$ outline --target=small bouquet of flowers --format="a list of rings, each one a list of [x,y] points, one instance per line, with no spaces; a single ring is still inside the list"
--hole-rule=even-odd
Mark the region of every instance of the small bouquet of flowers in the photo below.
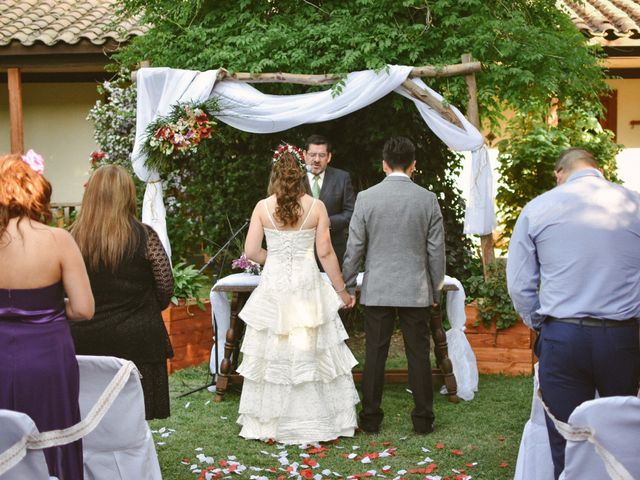
[[[202,104],[188,103],[180,103],[173,106],[169,115],[165,117],[160,117],[148,125],[144,149],[148,156],[146,164],[151,167],[158,168],[172,157],[183,157],[197,152],[200,144],[203,140],[210,138],[216,124],[210,112],[217,111],[217,104],[213,99]]]
[[[254,275],[260,275],[261,271],[261,267],[260,264],[253,262],[248,259],[244,253],[238,258],[232,261],[232,269],[242,269],[246,273]]]

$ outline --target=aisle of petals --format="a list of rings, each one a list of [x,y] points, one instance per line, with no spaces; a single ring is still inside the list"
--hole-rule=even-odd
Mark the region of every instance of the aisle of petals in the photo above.
[[[421,454],[412,465],[399,469],[394,469],[385,463],[385,459],[396,455],[401,449],[402,442],[409,437],[400,437],[395,445],[390,441],[372,442],[363,447],[359,445],[345,446],[338,440],[321,444],[308,444],[295,446],[270,443],[276,446],[276,453],[261,449],[260,454],[270,458],[271,467],[245,466],[236,456],[230,455],[225,458],[216,458],[206,455],[202,447],[195,448],[193,458],[183,458],[180,462],[194,474],[194,480],[210,480],[244,478],[255,480],[285,480],[294,479],[319,480],[335,478],[343,478],[350,480],[365,478],[387,478],[393,480],[473,480],[473,469],[479,466],[481,462],[464,460],[465,452],[455,448],[451,449],[442,443],[435,443],[432,449],[421,446]],[[345,466],[339,472],[322,466],[323,460],[329,457],[341,458]],[[152,432],[160,438],[156,445],[163,446],[175,430],[162,428]],[[459,467],[446,470],[438,465],[438,459],[449,464],[459,462]],[[256,443],[256,448],[266,448],[267,444]],[[498,467],[507,468],[508,464],[503,462]]]

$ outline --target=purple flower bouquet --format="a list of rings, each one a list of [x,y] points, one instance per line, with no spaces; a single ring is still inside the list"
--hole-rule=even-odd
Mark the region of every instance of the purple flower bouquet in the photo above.
[[[254,275],[260,275],[261,271],[261,267],[260,264],[251,261],[246,258],[245,254],[242,254],[239,258],[232,261],[232,269],[242,269],[246,273]]]

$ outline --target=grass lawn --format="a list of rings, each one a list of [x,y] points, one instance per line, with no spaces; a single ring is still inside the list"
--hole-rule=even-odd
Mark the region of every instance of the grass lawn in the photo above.
[[[412,433],[410,415],[413,400],[404,385],[389,385],[385,388],[383,407],[386,415],[380,433],[375,435],[361,435],[325,445],[326,451],[311,453],[310,457],[319,465],[306,471],[310,478],[337,478],[333,472],[345,477],[375,470],[375,477],[392,479],[398,477],[408,479],[440,478],[460,479],[468,478],[453,471],[463,471],[474,479],[513,479],[519,443],[523,427],[529,415],[532,385],[531,377],[510,377],[487,375],[480,378],[479,390],[474,401],[452,404],[439,394],[435,396],[436,431],[428,436],[419,436]],[[220,460],[235,461],[247,468],[240,473],[230,474],[224,477],[275,479],[285,474],[280,461],[290,464],[303,462],[306,451],[297,446],[280,446],[245,440],[238,436],[239,426],[235,423],[239,399],[239,390],[232,388],[222,403],[214,403],[212,394],[204,390],[179,399],[175,396],[207,383],[207,365],[180,371],[170,377],[172,400],[172,415],[169,419],[150,421],[164,479],[171,480],[205,478],[203,470],[213,462],[212,468],[219,468]],[[384,451],[395,448],[391,456],[362,460],[365,454]],[[400,360],[390,358],[391,366],[402,367]],[[436,467],[426,478],[426,468],[435,463]],[[354,452],[355,458],[344,458]],[[424,463],[426,456],[433,461]],[[286,450],[287,456],[281,457]]]

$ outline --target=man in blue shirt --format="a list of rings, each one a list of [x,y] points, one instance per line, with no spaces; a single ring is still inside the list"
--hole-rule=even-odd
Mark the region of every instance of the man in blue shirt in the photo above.
[[[640,352],[638,328],[640,313],[640,195],[604,179],[592,154],[584,149],[572,148],[561,153],[555,169],[558,186],[534,199],[524,207],[515,225],[508,252],[507,279],[509,292],[516,309],[526,324],[540,333],[536,343],[536,353],[539,359],[539,379],[544,401],[556,418],[566,422],[574,409],[583,402],[594,398],[597,390],[600,396],[637,395],[640,376]],[[547,423],[556,479],[563,470],[565,441],[547,417]]]

